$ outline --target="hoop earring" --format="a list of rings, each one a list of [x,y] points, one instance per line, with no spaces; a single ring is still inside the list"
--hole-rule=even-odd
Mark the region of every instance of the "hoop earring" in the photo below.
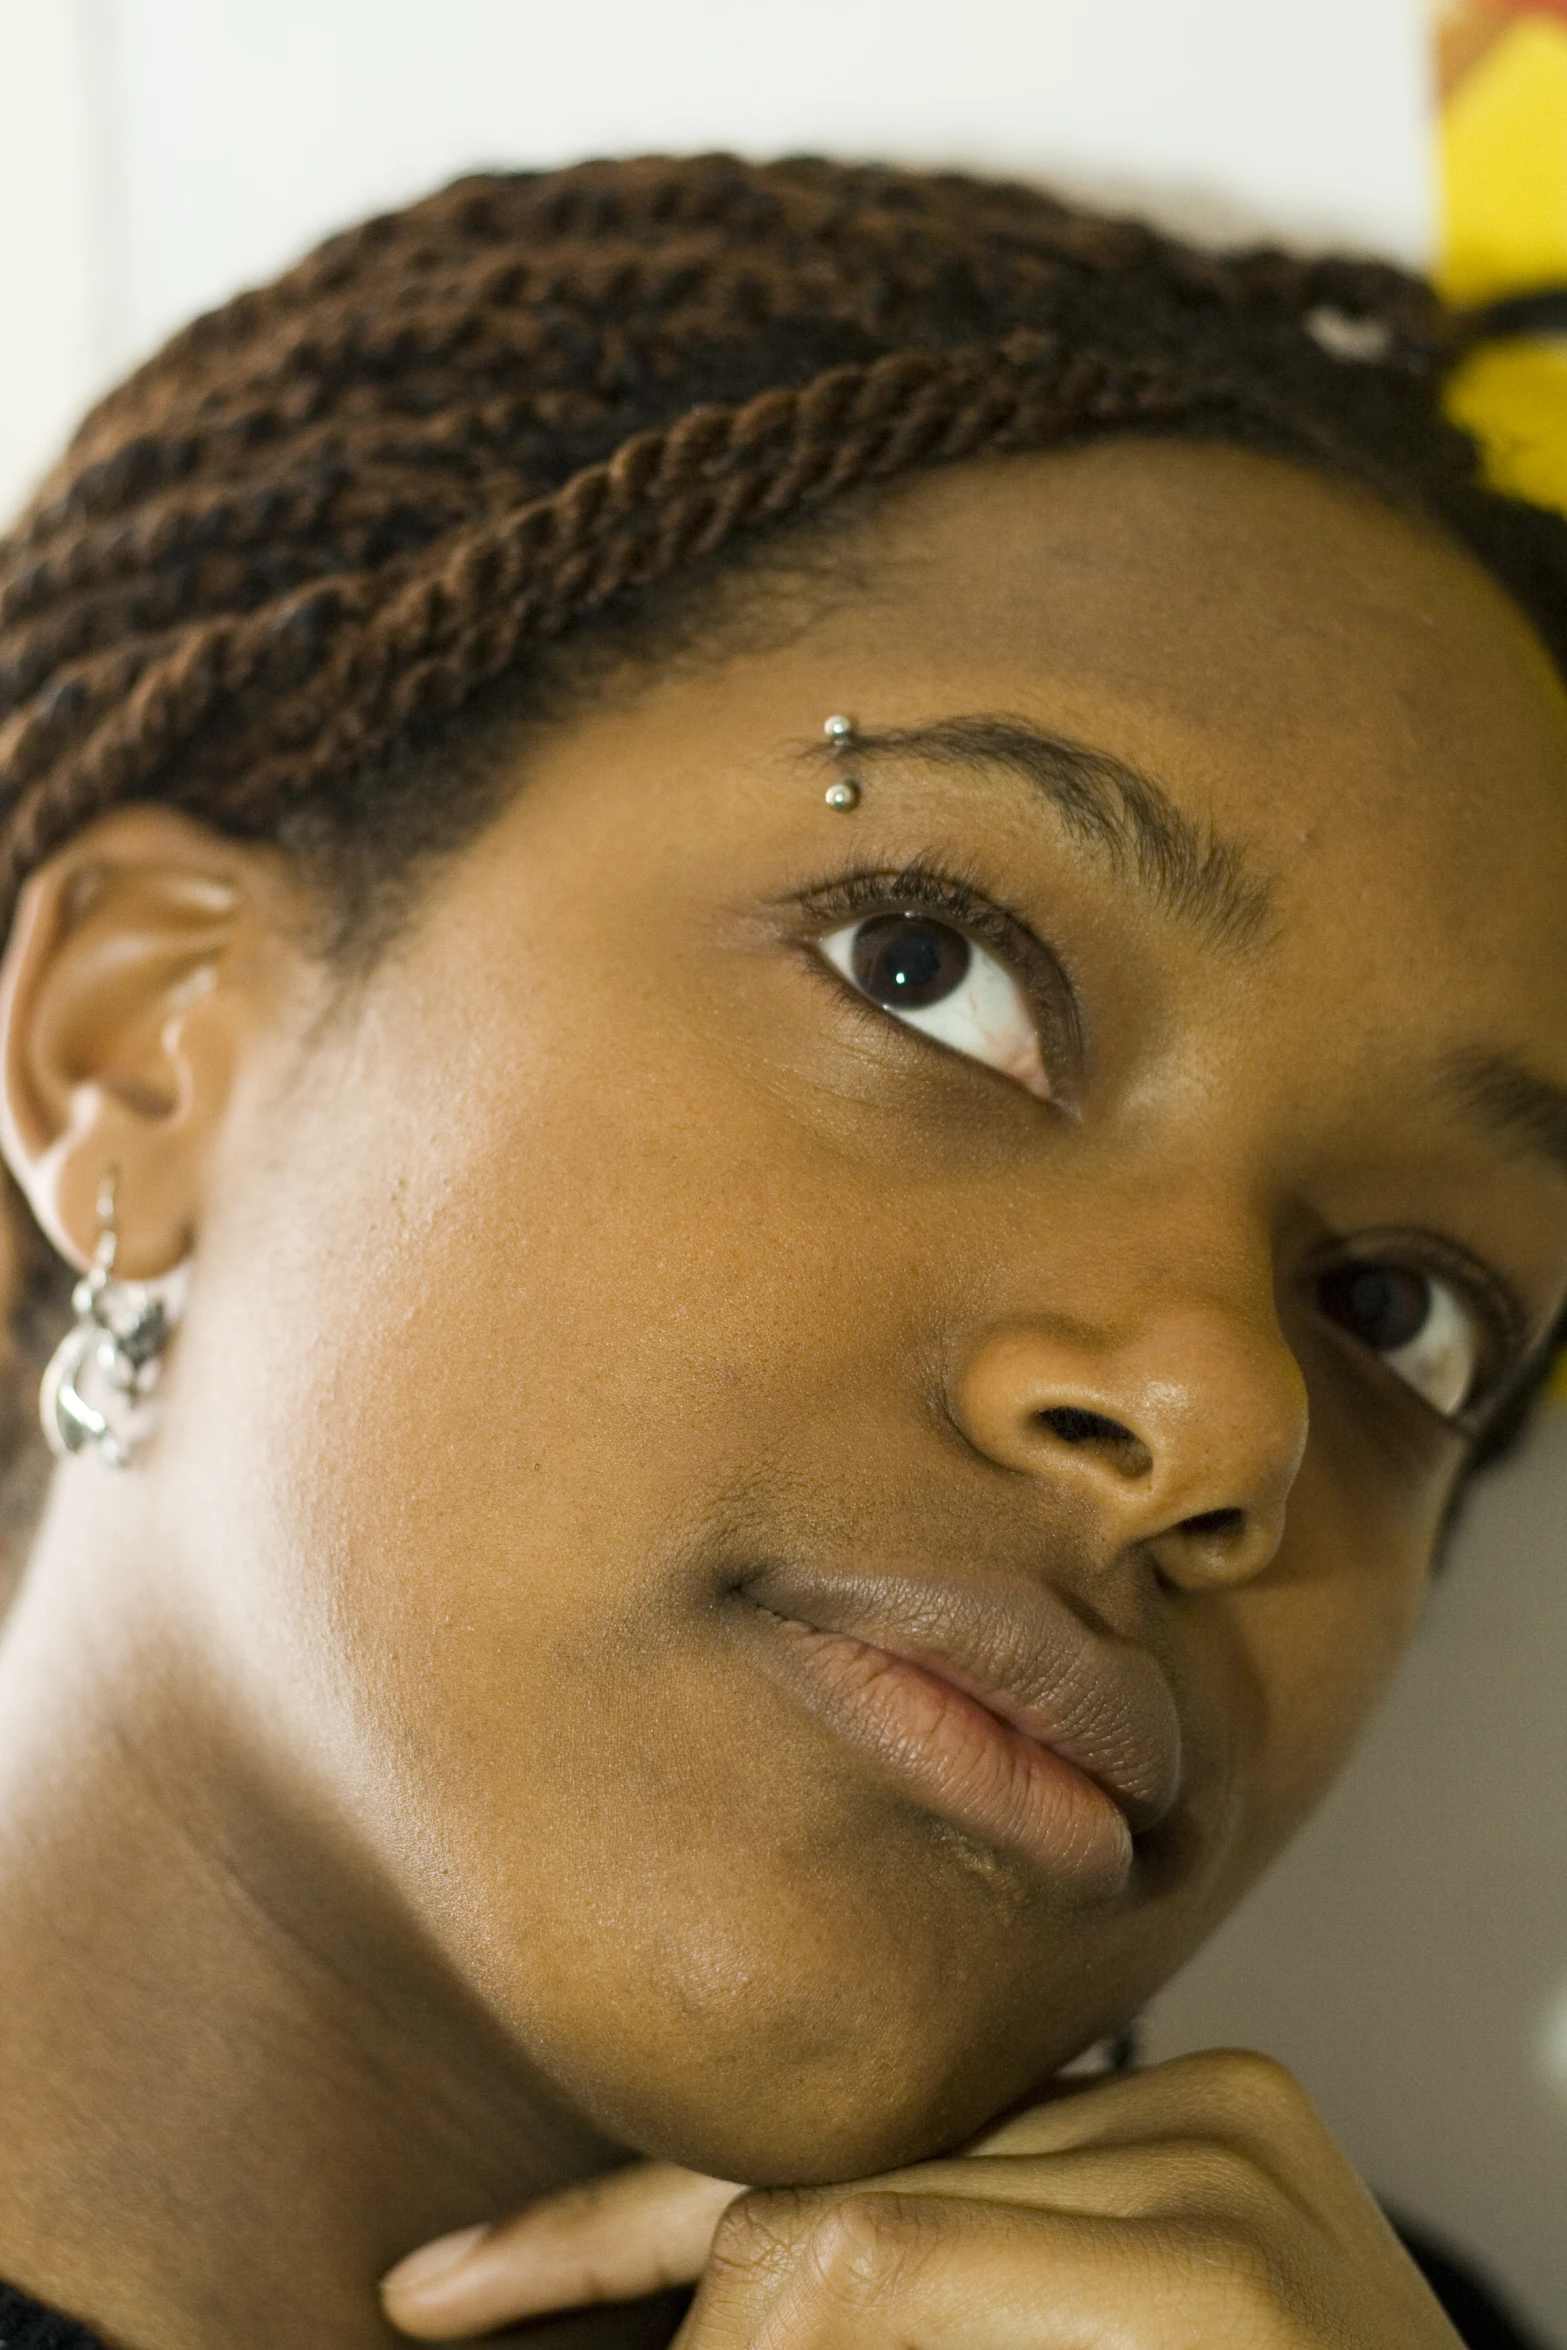
[[[57,1348],[44,1375],[40,1391],[40,1419],[51,1450],[60,1459],[92,1448],[105,1466],[119,1470],[129,1466],[143,1434],[140,1409],[155,1384],[173,1327],[168,1302],[148,1284],[115,1282],[113,1275],[119,1244],[114,1215],[118,1170],[109,1170],[100,1187],[97,1203],[100,1232],[91,1264],[71,1294],[76,1323]],[[84,1380],[94,1394],[83,1393]]]

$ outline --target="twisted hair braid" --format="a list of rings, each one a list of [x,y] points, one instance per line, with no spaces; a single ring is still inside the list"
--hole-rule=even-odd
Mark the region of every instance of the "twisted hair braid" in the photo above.
[[[1500,572],[1562,654],[1567,532],[1476,488],[1470,445],[1441,421],[1436,392],[1455,333],[1417,283],[1370,262],[1194,252],[1135,224],[1092,218],[1025,187],[805,161],[754,168],[719,156],[476,179],[332,240],[283,278],[195,322],[93,412],[0,553],[0,899],[81,823],[119,799],[159,795],[244,835],[279,836],[306,809],[318,838],[363,822],[377,771],[459,715],[494,679],[526,677],[531,652],[717,558],[732,542],[914,467],[1125,430],[1199,434],[1270,446],[1350,474],[1448,524]],[[1322,314],[1368,323],[1384,342],[1376,364],[1348,365],[1313,337]]]
[[[805,159],[761,166],[710,156],[476,178],[332,239],[283,277],[195,321],[95,409],[0,549],[0,909],[73,829],[119,800],[163,797],[238,835],[311,843],[319,862],[395,880],[438,822],[450,839],[491,805],[458,763],[426,755],[468,724],[500,681],[523,706],[548,647],[609,625],[634,633],[671,583],[694,580],[853,490],[931,464],[1134,431],[1232,439],[1337,471],[1448,530],[1490,565],[1567,669],[1567,525],[1479,487],[1474,447],[1441,417],[1441,377],[1465,336],[1418,282],[1374,262],[1258,251],[1213,256],[1014,185]]]

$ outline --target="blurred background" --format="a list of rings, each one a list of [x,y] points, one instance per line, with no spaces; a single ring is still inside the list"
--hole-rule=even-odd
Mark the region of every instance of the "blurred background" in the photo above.
[[[1210,238],[1342,244],[1434,270],[1466,301],[1567,282],[1567,0],[1455,0],[1436,24],[1421,0],[863,0],[793,0],[788,9],[709,0],[280,0],[0,0],[0,510],[14,509],[88,400],[190,315],[283,265],[323,233],[477,165],[548,165],[586,154],[728,146],[756,156],[806,149],[1007,171]],[[1567,1411],[1554,1404],[1521,1457],[1478,1487],[1404,1680],[1361,1757],[1292,1854],[1154,2010],[1151,2053],[1229,2041],[1268,2047],[1294,2068],[1381,2195],[1478,2255],[1545,2332],[1567,2346]],[[1460,394],[1489,435],[1496,473],[1530,494],[1567,499],[1567,337],[1535,334],[1497,346]]]

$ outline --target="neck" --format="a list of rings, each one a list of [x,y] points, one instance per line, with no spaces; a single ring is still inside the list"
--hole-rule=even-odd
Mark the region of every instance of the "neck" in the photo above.
[[[146,1633],[117,1639],[113,1616],[131,1607],[104,1579],[71,1572],[57,1527],[45,1535],[0,1647],[0,2043],[7,2126],[0,2138],[0,2276],[135,2350],[270,2350],[278,2341],[351,2350],[400,2342],[379,2316],[376,2278],[416,2244],[613,2165],[620,2153],[572,2113],[371,1887],[259,1786],[180,1689],[180,1671],[146,1655]],[[672,2326],[629,2317],[570,2322],[561,2343],[666,2341]]]

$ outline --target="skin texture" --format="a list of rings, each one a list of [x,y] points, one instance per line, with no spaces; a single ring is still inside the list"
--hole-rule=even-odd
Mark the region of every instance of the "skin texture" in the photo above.
[[[672,2165],[639,2164],[544,2200],[506,2223],[462,2232],[403,2263],[382,2285],[389,2313],[415,2339],[456,2339],[539,2313],[645,2296],[674,2279],[701,2284],[678,2350],[761,2350],[761,2345],[963,2345],[965,2350],[1072,2350],[1129,2343],[1152,2350],[1262,2350],[1331,2342],[1451,2350],[1456,2339],[1421,2278],[1293,2079],[1264,2056],[1218,2050],[1051,2098],[950,2159],[835,2188],[737,2191]]]
[[[1566,1082],[1567,698],[1509,602],[1467,560],[1351,492],[1241,452],[1132,443],[954,469],[902,486],[860,530],[879,593],[719,666],[688,665],[541,738],[507,813],[432,881],[404,938],[351,981],[312,960],[307,908],[282,861],[153,809],[101,819],[32,884],[7,965],[6,1147],[42,1218],[82,1262],[105,1169],[116,1168],[125,1272],[196,1262],[155,1441],[133,1474],[63,1471],[0,1662],[0,2025],[12,2128],[0,2157],[0,2271],[145,2349],[388,2341],[373,2279],[419,2240],[644,2153],[731,2179],[812,2186],[923,2162],[1021,2102],[1167,1977],[1312,1807],[1393,1672],[1417,1613],[1463,1441],[1316,1305],[1315,1272],[1373,1235],[1434,1233],[1503,1276],[1543,1334],[1565,1286],[1567,1179],[1437,1090],[1441,1056],[1479,1043]],[[778,1563],[917,1578],[968,1595],[1050,1592],[1110,1650],[1155,1661],[1183,1732],[1179,1794],[1122,1867],[1087,1878],[956,1826],[801,1699],[745,1583]],[[1026,919],[1073,977],[1083,1049],[1055,1053],[1056,1102],[912,1034],[835,978],[814,943],[851,917],[801,900],[843,874],[924,860]],[[827,807],[819,729],[839,709],[870,732],[1001,711],[1134,762],[1245,861],[1250,924],[1195,923],[1012,775],[894,754],[868,761],[851,815]],[[1341,2299],[1381,2345],[1448,2340],[1302,2108],[1247,2079],[1234,2127],[1268,2175],[1333,2176],[1295,2332],[1245,2322],[1242,2347],[1335,2340]],[[1200,2067],[1130,2133],[1208,2142]],[[1125,1439],[1068,1443],[1041,1414],[1068,1408],[1114,1420]],[[958,2262],[981,2301],[1003,2251],[976,2236]],[[1255,2281],[1266,2221],[1218,2231]],[[700,2343],[776,2338],[750,2306]],[[1310,2276],[1342,2257],[1314,2320]],[[1102,2242],[1081,2291],[1110,2291]]]

